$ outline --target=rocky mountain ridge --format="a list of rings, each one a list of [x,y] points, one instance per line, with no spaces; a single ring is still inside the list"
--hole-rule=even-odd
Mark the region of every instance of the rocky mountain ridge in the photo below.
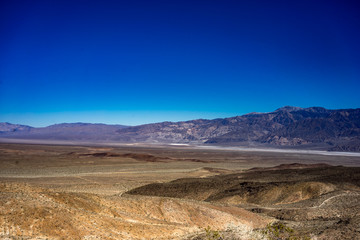
[[[164,122],[128,127],[120,125],[91,124],[81,123],[53,125],[45,128],[25,128],[21,130],[0,132],[0,137],[7,138],[43,139],[66,140],[105,141],[128,143],[130,142],[163,143],[210,144],[217,145],[255,147],[270,147],[316,149],[339,151],[360,151],[360,109],[348,109],[330,110],[320,107],[305,108],[286,106],[272,112],[264,113],[251,113],[239,116],[209,120],[201,119],[178,122]]]
[[[229,118],[209,120],[197,120],[182,122],[165,122],[126,128],[117,131],[118,139],[128,142],[166,142],[207,144],[239,146],[292,147],[316,148],[330,150],[360,151],[360,109],[329,110],[319,107],[303,108],[286,106],[269,113],[253,113]]]
[[[1,122],[0,125],[0,133],[9,132],[21,131],[28,130],[32,129],[32,127],[24,125],[17,124],[13,124],[6,122]]]

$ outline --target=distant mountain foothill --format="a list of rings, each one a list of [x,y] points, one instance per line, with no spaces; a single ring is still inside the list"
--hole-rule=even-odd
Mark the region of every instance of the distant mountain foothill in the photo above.
[[[304,108],[287,106],[268,113],[251,113],[236,117],[208,120],[202,119],[179,122],[165,122],[135,126],[77,123],[64,123],[41,128],[34,128],[29,126],[6,123],[0,123],[0,138],[23,139],[36,139],[107,142],[132,143],[136,142],[149,143],[179,143],[200,145],[240,146],[245,147],[263,147],[309,149],[336,151],[360,151],[360,108],[352,109],[329,110],[321,107]]]

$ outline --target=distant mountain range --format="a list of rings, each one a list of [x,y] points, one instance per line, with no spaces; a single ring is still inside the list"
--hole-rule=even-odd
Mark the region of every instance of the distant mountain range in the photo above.
[[[127,127],[122,125],[93,124],[87,123],[67,123],[57,124],[46,127],[40,128],[36,128],[28,126],[6,123],[0,123],[0,138],[34,139],[58,140],[99,141],[107,141],[112,140],[117,130]]]
[[[158,143],[180,143],[231,146],[260,147],[315,149],[338,151],[360,151],[360,109],[350,109],[330,110],[319,107],[303,108],[287,106],[268,113],[254,113],[228,118],[208,120],[201,119],[181,122],[165,122],[128,127],[121,125],[114,125],[79,123],[57,124],[42,128],[33,128],[28,126],[5,123],[0,123],[0,138],[31,139],[74,140],[91,141],[120,142],[124,143],[135,142]]]

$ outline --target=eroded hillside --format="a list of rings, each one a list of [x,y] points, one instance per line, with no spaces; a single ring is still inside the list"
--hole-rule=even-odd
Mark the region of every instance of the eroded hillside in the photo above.
[[[213,229],[235,231],[245,238],[251,238],[253,228],[262,228],[270,221],[269,219],[239,208],[222,206],[199,202],[157,197],[135,197],[101,196],[93,194],[58,192],[17,183],[1,183],[0,188],[0,222],[1,226],[0,233],[1,238],[40,238],[61,239],[65,236],[69,239],[181,239],[202,233],[203,229],[209,226]]]
[[[302,233],[316,236],[320,239],[360,239],[360,168],[337,167],[322,165],[289,164],[273,168],[255,169],[249,170],[243,173],[215,176],[200,179],[196,178],[179,179],[168,183],[151,184],[134,189],[128,192],[129,194],[140,195],[162,196],[195,200],[241,207],[266,216],[273,217],[280,221],[284,221],[293,226]]]
[[[262,239],[261,230],[267,223],[280,220],[296,230],[300,234],[314,236],[320,239],[346,239],[346,237],[358,238],[359,220],[359,167],[333,167],[327,164],[337,165],[341,163],[351,166],[359,166],[360,160],[358,156],[321,155],[292,153],[258,152],[191,148],[187,147],[156,147],[142,146],[102,147],[0,144],[0,238],[9,239],[179,239],[204,239],[204,229],[208,227],[219,232],[227,239]],[[299,161],[301,164],[288,164]]]

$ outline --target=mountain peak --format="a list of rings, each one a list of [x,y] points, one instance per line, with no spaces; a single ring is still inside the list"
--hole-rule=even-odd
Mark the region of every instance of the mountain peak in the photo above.
[[[304,108],[292,106],[285,106],[280,108],[279,107],[276,111],[275,109],[276,112],[281,111],[288,111],[288,112],[301,110]]]
[[[17,124],[13,124],[6,122],[0,122],[0,132],[12,132],[24,130],[28,130],[32,128],[32,127],[24,125]]]

